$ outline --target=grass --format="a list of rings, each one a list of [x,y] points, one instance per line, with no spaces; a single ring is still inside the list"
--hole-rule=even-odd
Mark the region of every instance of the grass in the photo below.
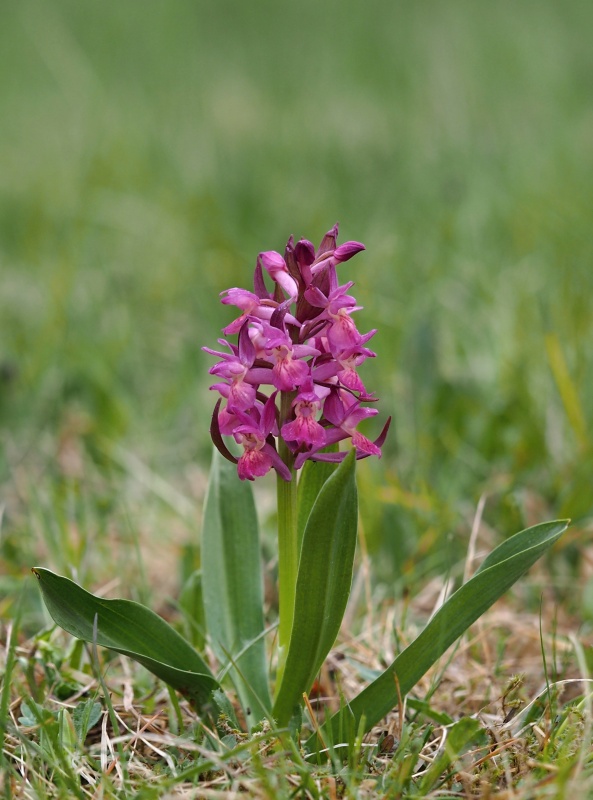
[[[514,7],[456,0],[447,3],[323,2],[239,4],[180,0],[90,4],[8,0],[0,29],[0,149],[0,594],[4,797],[232,796],[240,791],[263,797],[479,796],[488,790],[521,798],[588,794],[591,714],[585,684],[567,684],[562,696],[552,689],[557,680],[587,678],[593,601],[591,571],[593,358],[590,187],[593,181],[588,79],[591,72],[590,3],[528,0]],[[394,414],[395,426],[381,461],[359,469],[364,545],[349,622],[337,647],[330,691],[338,680],[347,694],[426,619],[448,574],[461,575],[477,506],[481,507],[477,549],[488,549],[510,533],[548,518],[570,516],[574,524],[550,558],[522,581],[414,696],[430,706],[394,714],[365,746],[319,769],[282,758],[271,737],[251,742],[206,738],[195,718],[141,669],[103,652],[94,655],[50,628],[28,568],[40,563],[107,593],[139,599],[182,626],[177,600],[182,583],[199,561],[200,514],[209,464],[207,366],[199,347],[213,344],[226,317],[216,295],[231,285],[247,285],[259,250],[281,249],[289,233],[317,240],[338,218],[344,239],[365,241],[355,279],[362,331],[377,326],[376,359],[365,365],[365,381],[381,398],[381,415]],[[445,719],[480,713],[480,731],[434,779],[426,777]],[[515,694],[525,706],[547,683],[551,690],[522,730],[503,721],[509,712],[508,686],[514,674],[526,674]],[[271,484],[257,488],[267,556],[273,563]],[[101,703],[101,719],[80,742],[72,716]],[[182,776],[212,758],[207,770]],[[275,604],[272,579],[266,601]]]

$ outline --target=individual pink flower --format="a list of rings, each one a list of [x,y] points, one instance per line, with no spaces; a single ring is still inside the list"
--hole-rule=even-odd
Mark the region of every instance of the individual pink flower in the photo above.
[[[247,290],[239,288],[232,288],[221,293],[222,298],[221,303],[229,305],[233,305],[242,310],[243,313],[236,319],[224,328],[223,331],[226,335],[237,334],[245,322],[251,319],[260,319],[269,321],[278,306],[278,303],[268,299],[262,299],[257,295]],[[286,321],[294,325],[299,326],[298,322],[292,315],[288,314],[285,317]]]
[[[302,384],[310,374],[310,365],[302,359],[319,354],[318,350],[310,345],[302,344],[294,344],[285,330],[263,323],[261,327],[265,343],[264,348],[272,367],[272,381],[275,387],[281,391],[292,391]]]
[[[316,338],[316,344],[319,349],[323,349],[325,355],[321,358],[316,360],[312,375],[315,381],[328,381],[337,377],[339,381],[345,388],[361,394],[361,399],[366,398],[368,393],[357,371],[358,367],[369,357],[375,357],[375,353],[369,349],[358,345],[333,353],[329,351],[329,342],[326,349],[323,343],[328,341],[321,338]],[[371,331],[365,338],[370,338],[376,331]]]
[[[290,471],[279,455],[275,447],[272,432],[277,432],[276,421],[275,393],[273,393],[264,405],[258,404],[248,412],[238,412],[234,414],[235,422],[232,433],[235,441],[243,447],[243,454],[238,458],[233,455],[224,444],[221,434],[227,432],[221,429],[221,422],[225,421],[226,409],[220,410],[221,400],[217,402],[212,416],[211,433],[214,444],[224,457],[237,464],[238,474],[241,480],[253,480],[266,474],[273,468],[286,481],[292,480]]]
[[[291,405],[295,414],[295,419],[282,425],[281,435],[286,442],[296,442],[297,446],[304,446],[317,449],[323,447],[326,441],[326,433],[324,428],[317,422],[316,417],[322,408],[322,401],[313,388],[313,381],[309,378]]]
[[[260,316],[261,300],[257,295],[244,289],[238,288],[231,288],[221,293],[223,304],[231,304],[241,309],[243,312],[238,318],[224,328],[223,332],[228,335],[238,333],[241,328],[250,316]],[[269,311],[269,317],[274,312],[272,307]]]
[[[224,384],[215,384],[209,388],[218,391],[228,399],[230,406],[234,409],[244,410],[250,408],[255,400],[256,392],[250,371],[255,359],[255,351],[244,328],[245,333],[243,337],[240,336],[240,347],[238,348],[221,339],[220,343],[227,346],[231,350],[230,354],[205,348],[205,351],[222,358],[222,360],[210,368],[209,372],[226,380]]]
[[[276,423],[275,393],[268,399],[261,412],[254,408],[251,415],[242,415],[242,421],[235,429],[233,434],[237,443],[243,446],[244,450],[243,454],[238,461],[238,474],[241,480],[253,480],[266,474],[274,467],[285,480],[291,480],[290,472],[278,454],[274,446],[269,443],[268,439]]]
[[[355,429],[362,420],[377,415],[378,410],[374,408],[361,407],[360,400],[355,399],[343,390],[331,392],[324,405],[324,415],[335,427],[328,432],[328,443],[333,443],[349,437],[352,439],[352,443],[359,452],[369,455],[382,455],[379,447]]]
[[[361,243],[352,241],[346,243],[335,249],[319,250],[315,260],[311,267],[311,272],[314,277],[329,266],[334,266],[339,263],[343,263],[351,258],[366,247]]]
[[[305,293],[305,297],[311,305],[323,309],[316,320],[326,319],[329,324],[325,334],[333,352],[346,349],[361,343],[362,337],[350,315],[361,308],[356,303],[355,298],[345,293],[354,284],[350,282],[342,286],[334,286],[327,297],[317,286],[310,286]],[[330,287],[334,282],[333,273],[330,277]]]
[[[364,396],[368,395],[364,385],[356,369],[369,357],[375,357],[375,353],[367,348],[356,346],[335,354],[335,358],[339,366],[336,375],[343,386]]]
[[[258,261],[266,270],[270,276],[286,293],[291,300],[295,300],[298,294],[298,286],[296,281],[290,274],[284,258],[275,251],[267,251],[259,254]]]

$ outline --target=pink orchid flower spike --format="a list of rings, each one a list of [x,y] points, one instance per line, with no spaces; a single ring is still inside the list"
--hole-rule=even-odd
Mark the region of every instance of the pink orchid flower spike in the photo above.
[[[240,479],[249,480],[264,476],[273,469],[287,482],[307,460],[341,461],[347,452],[323,452],[329,446],[349,439],[358,457],[379,456],[389,427],[389,419],[378,438],[372,441],[358,430],[359,424],[377,415],[377,409],[363,405],[377,401],[367,390],[358,371],[367,359],[376,355],[365,346],[377,331],[360,334],[352,316],[361,308],[349,292],[354,282],[339,284],[336,270],[366,248],[359,242],[353,240],[337,246],[338,228],[337,224],[326,233],[317,250],[309,240],[289,238],[283,256],[275,250],[263,251],[258,255],[254,274],[253,291],[236,287],[223,291],[221,303],[239,308],[240,314],[223,329],[226,336],[238,335],[237,345],[225,339],[218,340],[227,350],[202,349],[220,360],[209,371],[220,380],[210,388],[220,394],[211,425],[212,440],[223,455],[236,464]],[[224,437],[232,437],[244,452],[236,458],[224,443]],[[272,292],[266,284],[270,280],[273,284]]]

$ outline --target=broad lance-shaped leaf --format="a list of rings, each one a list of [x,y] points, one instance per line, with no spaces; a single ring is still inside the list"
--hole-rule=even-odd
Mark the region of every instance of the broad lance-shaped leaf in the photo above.
[[[151,672],[188,698],[199,711],[209,704],[212,691],[218,687],[218,683],[203,660],[184,638],[159,616],[141,604],[123,599],[105,599],[94,596],[69,579],[42,568],[34,568],[33,572],[38,579],[46,606],[53,620],[68,633],[82,640],[112,649],[139,662]],[[95,617],[97,624],[95,632]]]
[[[305,528],[312,508],[324,484],[337,468],[337,463],[307,460],[301,469],[298,484],[297,515],[298,548],[300,553]],[[326,448],[326,452],[338,452],[337,444]]]
[[[273,711],[274,717],[281,726],[287,724],[301,701],[303,693],[309,690],[326,656],[336,639],[343,617],[350,591],[356,542],[358,509],[355,476],[355,451],[353,450],[323,485],[312,508],[304,532],[297,576],[294,619],[284,668]]]
[[[250,482],[239,480],[235,465],[222,458],[215,448],[213,456],[202,531],[202,581],[206,626],[215,654],[222,665],[231,664],[229,672],[238,693],[250,727],[270,715],[271,701],[268,685],[264,633],[263,600],[263,584],[257,516]]]
[[[333,716],[321,729],[321,737],[314,733],[305,744],[310,752],[325,747],[322,741],[335,743],[351,739],[364,716],[366,731],[379,722],[398,702],[398,696],[407,694],[448,648],[556,542],[569,525],[568,519],[541,524],[522,531],[500,544],[485,560],[471,579],[457,590],[438,611],[416,639],[400,653],[388,668],[341,711]]]

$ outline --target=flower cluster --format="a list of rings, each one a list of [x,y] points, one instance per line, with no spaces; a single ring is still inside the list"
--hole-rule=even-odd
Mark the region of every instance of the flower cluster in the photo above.
[[[265,474],[273,467],[287,482],[306,460],[340,461],[346,452],[330,452],[338,441],[350,438],[359,458],[381,454],[380,448],[387,434],[390,419],[374,443],[356,430],[359,422],[378,413],[377,409],[362,405],[377,400],[366,389],[356,369],[367,359],[376,355],[366,346],[376,331],[360,334],[351,316],[360,307],[348,292],[354,282],[338,285],[337,267],[365,248],[353,240],[337,247],[337,223],[324,237],[318,249],[309,241],[289,239],[283,256],[274,251],[260,252],[256,263],[253,292],[239,288],[231,288],[222,293],[222,303],[238,308],[241,314],[222,330],[228,336],[237,335],[237,344],[224,339],[217,340],[229,351],[203,350],[221,359],[208,371],[220,380],[211,387],[222,395],[214,409],[211,432],[214,443],[225,457],[238,464],[239,478],[252,480]],[[237,460],[224,444],[222,435],[231,436],[243,447],[243,453]],[[265,287],[264,270],[275,284],[272,293]]]

